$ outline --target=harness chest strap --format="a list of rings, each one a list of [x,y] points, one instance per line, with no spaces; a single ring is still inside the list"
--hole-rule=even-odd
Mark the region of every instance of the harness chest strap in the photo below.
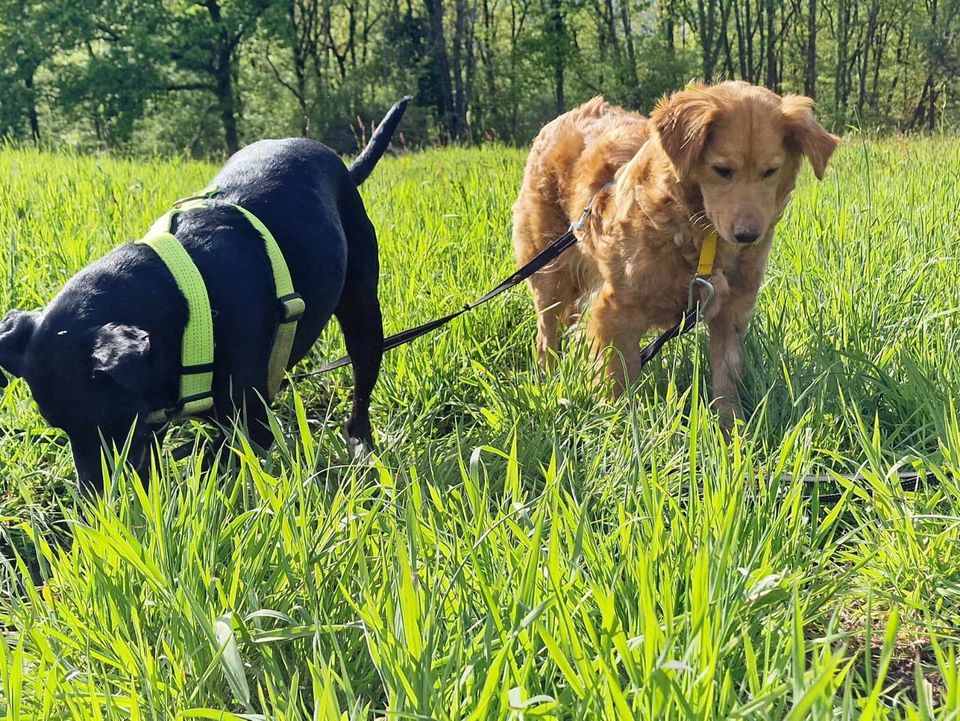
[[[189,415],[203,413],[213,406],[212,382],[213,378],[214,345],[212,316],[206,287],[196,266],[183,246],[170,232],[155,224],[144,238],[136,242],[149,246],[167,266],[188,306],[188,318],[182,338],[179,400],[174,409],[156,411],[147,417],[147,423],[161,423],[173,417],[168,411],[175,411],[174,415]],[[169,213],[162,218],[168,228],[173,215]]]
[[[151,424],[163,423],[175,418],[203,413],[213,407],[213,377],[214,343],[212,313],[205,284],[196,266],[183,246],[170,231],[175,215],[207,206],[207,200],[219,191],[216,187],[195,196],[177,202],[174,208],[159,219],[138,243],[149,246],[167,266],[188,306],[188,319],[182,340],[179,400],[174,407],[153,412],[146,419]],[[283,379],[290,357],[299,319],[305,311],[304,301],[294,290],[288,267],[277,242],[270,231],[257,217],[241,206],[226,203],[241,213],[262,238],[272,271],[277,299],[280,306],[280,316],[273,342],[268,365],[267,390],[269,400],[275,395]]]
[[[267,387],[269,400],[275,396],[283,379],[290,358],[299,320],[305,312],[305,303],[300,295],[295,292],[289,270],[279,246],[269,229],[252,213],[239,205],[230,204],[244,216],[254,229],[258,231],[263,238],[273,274],[276,294],[281,310],[281,316],[277,326],[268,365],[268,382]]]

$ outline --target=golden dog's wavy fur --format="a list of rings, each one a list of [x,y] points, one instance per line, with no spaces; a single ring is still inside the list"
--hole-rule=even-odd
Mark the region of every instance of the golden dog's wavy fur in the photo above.
[[[686,305],[688,285],[694,275],[704,234],[712,225],[720,235],[713,279],[717,293],[705,316],[710,335],[714,401],[726,421],[740,412],[736,381],[742,371],[742,341],[761,282],[776,225],[792,193],[801,158],[806,155],[819,179],[839,140],[815,122],[808,97],[778,95],[741,81],[711,86],[695,85],[662,99],[648,118],[607,103],[600,96],[546,124],[534,142],[514,210],[514,243],[517,263],[526,263],[563,232],[596,194],[596,201],[581,242],[529,280],[538,314],[537,347],[543,364],[549,364],[549,354],[557,348],[558,324],[575,322],[582,301],[596,292],[587,328],[593,351],[599,356],[608,346],[616,350],[605,365],[619,392],[639,373],[641,336],[650,329],[669,327],[678,321]]]

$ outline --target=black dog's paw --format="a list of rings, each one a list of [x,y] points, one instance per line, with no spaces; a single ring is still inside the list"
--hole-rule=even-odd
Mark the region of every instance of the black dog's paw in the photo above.
[[[365,438],[360,438],[348,435],[347,440],[348,447],[351,452],[354,459],[362,459],[376,452],[376,447],[372,437]]]

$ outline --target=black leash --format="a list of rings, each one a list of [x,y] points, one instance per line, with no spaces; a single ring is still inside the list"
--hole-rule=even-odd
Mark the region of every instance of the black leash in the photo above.
[[[468,303],[455,312],[385,338],[383,348],[384,352],[406,344],[443,326],[459,316],[484,304],[530,277],[573,245],[579,240],[574,232],[581,228],[589,212],[589,205],[580,221],[571,224],[568,230],[538,254],[529,262],[484,295],[472,303]],[[297,375],[300,377],[318,375],[350,364],[351,360],[348,354],[312,372]]]
[[[921,486],[932,486],[936,478],[930,473],[903,472],[897,475],[901,492],[915,492],[921,489]],[[819,492],[819,486],[830,483],[837,484],[831,476],[805,476],[801,478],[801,483],[815,485]],[[842,499],[844,495],[850,491],[822,493],[815,493],[819,502],[833,503]],[[843,478],[849,482],[857,484],[872,497],[875,493],[872,487],[862,485],[864,480],[861,475],[844,475]],[[814,494],[803,496],[808,499],[812,499]]]
[[[19,439],[25,442],[29,437],[30,443],[43,444],[50,444],[65,448],[69,444],[66,436],[42,430],[37,431],[22,429],[6,429],[0,428],[0,440],[11,438]]]

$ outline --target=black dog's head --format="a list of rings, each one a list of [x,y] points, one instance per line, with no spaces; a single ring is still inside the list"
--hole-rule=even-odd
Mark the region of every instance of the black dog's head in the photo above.
[[[17,377],[23,377],[29,385],[41,413],[50,424],[63,430],[69,437],[81,487],[90,493],[102,489],[101,449],[104,443],[122,448],[137,420],[128,457],[135,470],[142,473],[147,469],[152,431],[142,419],[159,406],[153,406],[158,370],[151,347],[151,336],[136,326],[112,323],[87,325],[76,314],[59,312],[55,305],[44,312],[13,310],[0,323],[0,368]]]

